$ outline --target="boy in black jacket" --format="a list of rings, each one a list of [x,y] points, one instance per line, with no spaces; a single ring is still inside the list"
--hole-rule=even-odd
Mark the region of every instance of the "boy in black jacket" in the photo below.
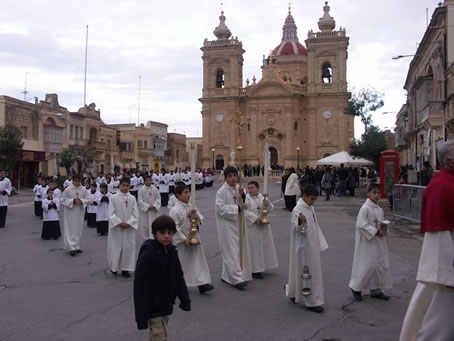
[[[152,224],[152,233],[155,239],[145,241],[141,248],[139,253],[135,272],[134,285],[134,293],[135,315],[138,329],[144,329],[149,328],[149,340],[167,340],[168,331],[167,326],[168,320],[168,316],[172,314],[175,299],[178,295],[180,302],[180,308],[186,311],[190,311],[190,299],[176,248],[172,244],[172,238],[177,229],[174,221],[170,217],[163,215],[154,220]]]

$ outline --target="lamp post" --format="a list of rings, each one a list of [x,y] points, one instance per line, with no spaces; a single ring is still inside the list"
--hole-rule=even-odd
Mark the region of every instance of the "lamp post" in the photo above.
[[[297,169],[300,169],[299,158],[300,147],[298,147],[296,148],[297,152]]]
[[[212,153],[212,168],[214,171],[215,167],[215,162],[214,158],[215,148],[213,148],[211,149]]]
[[[418,56],[415,54],[411,55],[401,55],[393,56],[392,58],[393,60],[397,60],[402,58],[411,57]]]

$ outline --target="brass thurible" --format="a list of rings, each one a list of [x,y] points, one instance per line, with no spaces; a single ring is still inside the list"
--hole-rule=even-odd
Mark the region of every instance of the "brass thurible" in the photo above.
[[[310,273],[308,265],[304,265],[303,269],[303,273],[301,274],[302,284],[301,295],[305,296],[306,297],[310,296],[312,294],[311,285],[311,279],[312,277]]]
[[[267,217],[268,212],[267,208],[268,207],[264,205],[262,211],[262,218],[261,220],[263,224],[268,224],[270,223],[268,218]],[[268,196],[268,194],[263,194],[264,201],[267,200]]]
[[[190,242],[193,246],[194,245],[200,244],[200,241],[198,237],[196,236],[197,232],[197,223],[196,219],[193,218],[194,215],[197,211],[193,209],[191,211],[191,221],[190,238]]]

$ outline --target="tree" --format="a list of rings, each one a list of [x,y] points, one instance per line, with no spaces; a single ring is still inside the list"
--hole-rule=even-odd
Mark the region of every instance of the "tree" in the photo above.
[[[350,151],[351,155],[361,157],[369,160],[374,162],[376,168],[378,169],[380,162],[380,156],[381,152],[387,149],[387,147],[384,132],[381,131],[379,127],[374,125],[370,125],[367,132],[362,135],[360,140],[354,140],[350,146]]]
[[[58,164],[60,167],[64,167],[66,170],[67,175],[71,174],[71,170],[70,172],[71,167],[74,163],[75,158],[74,157],[74,151],[67,148],[63,148],[61,152],[59,153],[58,158]]]
[[[347,107],[345,108],[344,113],[360,117],[362,122],[365,127],[365,133],[367,133],[369,128],[372,124],[372,113],[384,106],[383,93],[381,93],[372,88],[364,88],[357,91],[353,90],[352,96],[348,103]]]
[[[0,128],[0,167],[8,171],[12,172],[14,168],[16,161],[16,156],[18,152],[22,150],[23,145],[22,138],[22,134],[21,130],[17,127],[10,124],[6,124],[5,127]]]
[[[84,171],[92,166],[94,159],[93,155],[86,149],[78,149],[74,151],[75,155],[75,160],[77,161],[79,172]]]

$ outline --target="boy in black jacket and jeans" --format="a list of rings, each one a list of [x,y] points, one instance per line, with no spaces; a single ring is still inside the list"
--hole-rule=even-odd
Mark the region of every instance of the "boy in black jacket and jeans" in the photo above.
[[[168,316],[172,314],[175,299],[178,295],[180,302],[180,308],[186,311],[190,311],[190,299],[176,248],[172,244],[172,238],[177,229],[174,221],[170,217],[163,215],[154,220],[152,224],[152,233],[155,239],[145,241],[141,248],[139,253],[135,272],[134,285],[134,293],[135,315],[138,329],[144,329],[149,328],[149,340],[167,340],[168,331],[167,326],[168,320]]]

